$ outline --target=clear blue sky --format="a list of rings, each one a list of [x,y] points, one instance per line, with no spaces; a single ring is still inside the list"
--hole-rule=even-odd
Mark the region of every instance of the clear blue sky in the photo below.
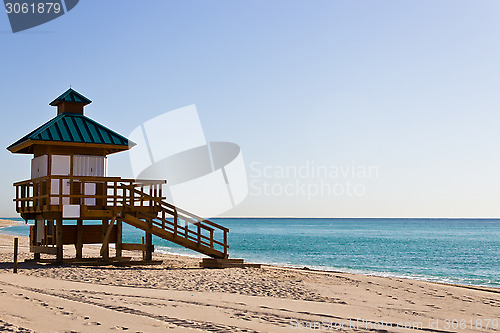
[[[190,104],[196,104],[207,138],[212,141],[232,141],[241,146],[252,186],[248,199],[226,215],[253,216],[410,217],[500,217],[500,155],[497,147],[500,140],[500,1],[396,1],[166,1],[84,0],[64,16],[29,31],[11,34],[6,13],[0,13],[1,66],[0,107],[3,118],[0,140],[5,147],[54,116],[56,111],[47,103],[71,86],[94,101],[87,109],[87,115],[124,135],[143,122],[164,112]],[[29,178],[30,157],[13,155],[5,149],[0,154],[2,164],[0,216],[15,216],[12,182]],[[298,168],[307,164],[338,168],[376,166],[377,173],[370,177],[301,177],[258,177],[263,170],[279,171],[281,167]],[[287,195],[264,195],[265,181],[276,188],[310,185],[313,190],[323,183],[344,186],[349,182],[362,186],[362,195],[335,195],[298,192]],[[131,171],[126,152],[109,158],[110,175],[131,176]]]

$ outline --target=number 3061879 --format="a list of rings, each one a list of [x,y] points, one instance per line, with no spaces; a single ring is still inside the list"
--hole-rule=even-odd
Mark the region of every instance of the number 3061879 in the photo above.
[[[61,12],[61,7],[60,3],[44,2],[36,3],[27,4],[29,3],[14,3],[5,3],[6,11],[8,15],[12,13],[17,14],[48,14],[52,13],[57,14]]]
[[[447,318],[444,323],[444,329],[477,329],[482,330],[480,329],[486,330],[491,329],[495,330],[499,328],[499,323],[498,319],[488,319],[484,318],[484,319],[471,320],[461,319],[459,320],[455,319],[451,320]]]

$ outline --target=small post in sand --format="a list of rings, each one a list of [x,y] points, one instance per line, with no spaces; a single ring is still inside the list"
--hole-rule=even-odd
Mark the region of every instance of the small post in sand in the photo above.
[[[13,273],[17,273],[18,261],[18,237],[14,238],[14,258],[13,269]]]

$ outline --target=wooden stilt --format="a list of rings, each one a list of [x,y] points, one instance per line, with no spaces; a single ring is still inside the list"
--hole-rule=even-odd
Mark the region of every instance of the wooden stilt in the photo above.
[[[227,231],[224,231],[223,236],[224,252],[224,258],[228,258],[227,247]]]
[[[48,243],[43,245],[49,245],[47,244],[54,245],[55,243],[55,234],[54,221],[50,220],[51,221],[47,221],[47,236],[46,238]]]
[[[108,226],[106,233],[102,242],[102,244],[100,254],[103,256],[107,248],[108,254],[109,257],[109,242],[112,231],[114,227],[114,223],[116,219],[116,217],[114,217],[110,224]]]
[[[35,246],[38,245],[37,240],[37,236],[38,224],[41,222],[37,219],[35,219],[33,231],[32,238],[30,239],[31,241],[31,245]]]
[[[62,263],[63,261],[63,220],[61,219],[57,219],[56,224],[56,249],[57,247],[56,259],[57,263]]]
[[[75,245],[76,249],[76,258],[81,259],[83,256],[83,220],[79,219],[77,221],[77,241]]]
[[[103,260],[109,260],[109,243],[105,243],[107,244],[103,244],[103,246],[101,250],[101,255]],[[103,237],[103,241],[106,237],[106,235],[108,228],[109,221],[107,219],[103,219],[102,222],[102,227]]]
[[[37,237],[38,223],[42,222],[37,219],[35,219],[35,224],[33,230],[33,234],[32,245],[35,246],[39,245],[37,241],[38,235]],[[34,256],[34,260],[40,260],[40,253],[36,253],[35,251]],[[41,223],[44,223],[44,219],[43,222]]]
[[[116,257],[118,258],[122,257],[122,222],[121,220],[117,220],[116,224],[117,228],[117,238],[115,246],[116,252]]]
[[[145,260],[147,261],[151,261],[152,259],[153,246],[152,241],[152,235],[150,232],[146,232],[146,247]],[[149,227],[150,231],[152,227],[152,221],[150,220],[148,221]]]
[[[147,259],[145,259],[146,257],[146,251],[144,247],[145,242],[145,238],[143,235],[142,240],[142,259],[145,260]]]

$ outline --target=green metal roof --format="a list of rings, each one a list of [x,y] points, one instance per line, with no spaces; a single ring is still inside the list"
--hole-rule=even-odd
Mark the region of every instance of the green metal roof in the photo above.
[[[54,118],[14,143],[7,148],[9,150],[18,145],[30,140],[37,141],[48,141],[74,143],[86,143],[101,144],[123,146],[134,146],[135,143],[89,118],[81,114],[67,113],[63,113]]]
[[[69,102],[78,103],[86,105],[92,103],[92,101],[87,98],[74,90],[70,88],[64,93],[51,102],[49,105],[54,106],[55,106],[62,102]]]

